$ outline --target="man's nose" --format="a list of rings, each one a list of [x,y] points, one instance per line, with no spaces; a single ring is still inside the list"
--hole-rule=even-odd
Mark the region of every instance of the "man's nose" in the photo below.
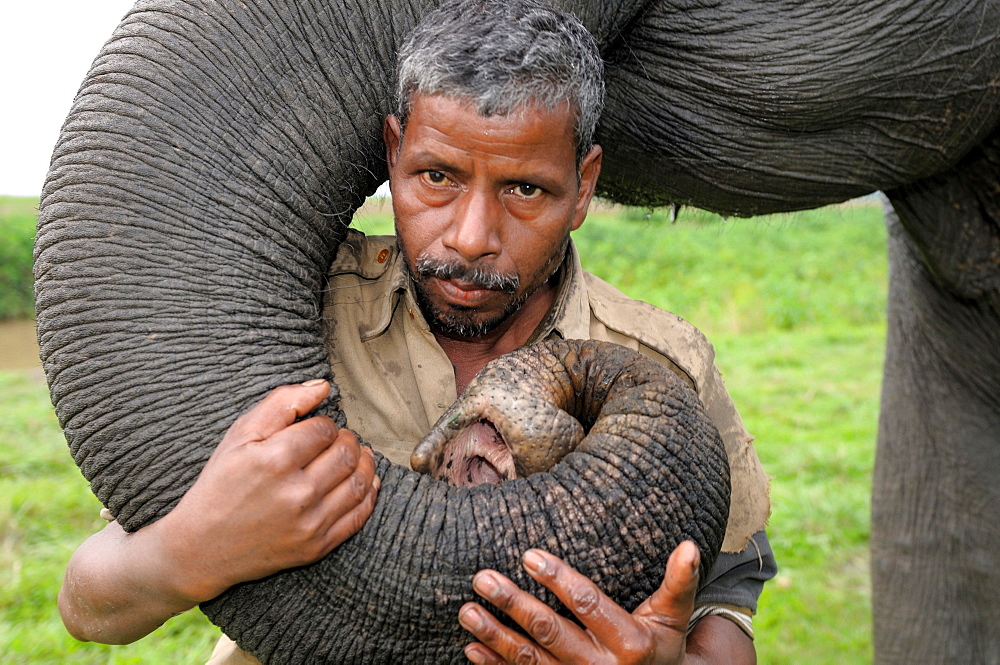
[[[499,255],[501,248],[500,227],[505,213],[499,200],[488,193],[469,191],[456,201],[451,220],[442,240],[445,247],[458,253],[462,258],[471,263],[485,256]]]

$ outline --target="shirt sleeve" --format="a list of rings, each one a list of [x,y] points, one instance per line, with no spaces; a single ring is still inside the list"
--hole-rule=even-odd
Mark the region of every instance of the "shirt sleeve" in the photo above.
[[[765,531],[754,533],[744,551],[736,553],[721,553],[706,576],[696,595],[695,604],[696,608],[689,629],[705,616],[718,615],[732,620],[752,638],[753,633],[751,616],[757,611],[757,602],[765,582],[777,574],[777,564]]]

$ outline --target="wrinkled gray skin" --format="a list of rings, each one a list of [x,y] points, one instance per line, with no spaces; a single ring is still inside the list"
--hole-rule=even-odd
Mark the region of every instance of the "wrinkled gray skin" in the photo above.
[[[459,398],[439,419],[425,438],[415,447],[410,462],[412,469],[459,487],[521,478],[548,471],[573,450],[587,451],[596,432],[608,430],[609,424],[593,427],[606,407],[625,411],[621,405],[636,400],[628,409],[652,419],[653,412],[635,405],[655,402],[658,392],[678,389],[679,381],[656,363],[612,343],[546,342],[502,356],[487,364],[473,379]],[[652,423],[641,428],[648,433],[656,426]]]
[[[452,408],[451,433],[460,433],[464,415],[474,423],[483,414],[493,418],[512,448],[522,476],[505,483],[456,488],[382,461],[377,469],[384,482],[375,511],[362,531],[318,564],[236,588],[202,606],[209,618],[265,662],[348,662],[425,663],[467,662],[462,648],[471,638],[455,621],[460,606],[473,599],[471,577],[481,568],[499,568],[565,613],[558,601],[519,570],[518,557],[532,543],[569,559],[623,605],[632,610],[660,584],[667,555],[683,539],[693,539],[701,549],[704,565],[710,569],[724,538],[729,506],[729,470],[723,442],[696,395],[680,378],[648,358],[618,345],[596,341],[558,340],[522,348],[489,364]],[[423,470],[434,471],[450,442],[437,427],[426,440]],[[539,429],[586,432],[568,448],[534,446]],[[538,408],[521,408],[533,401]]]
[[[881,189],[891,199],[889,331],[874,487],[872,550],[877,663],[1000,663],[1000,534],[994,509],[1000,501],[1000,45],[1000,4],[995,0],[880,0],[736,2],[677,0],[565,2],[596,35],[607,63],[608,106],[597,138],[605,152],[599,192],[616,201],[647,204],[679,203],[739,215],[811,208]],[[38,331],[52,396],[75,458],[97,494],[131,530],[167,512],[195,477],[229,423],[277,385],[330,375],[322,343],[320,307],[324,270],[356,207],[385,177],[379,126],[391,107],[394,50],[431,2],[261,2],[153,0],[139,3],[95,61],[62,131],[42,198],[36,256]]]

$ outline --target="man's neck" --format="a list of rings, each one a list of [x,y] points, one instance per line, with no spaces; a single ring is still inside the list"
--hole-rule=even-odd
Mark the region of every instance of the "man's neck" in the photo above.
[[[437,341],[455,368],[457,394],[461,394],[474,376],[491,360],[524,346],[554,304],[557,292],[558,282],[555,277],[550,279],[541,287],[515,312],[500,326],[486,335],[474,337],[463,337],[449,336],[436,331],[432,331]]]

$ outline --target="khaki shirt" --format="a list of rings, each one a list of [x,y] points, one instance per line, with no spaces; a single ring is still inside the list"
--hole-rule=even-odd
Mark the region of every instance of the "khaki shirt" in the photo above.
[[[457,397],[453,366],[432,334],[408,286],[408,278],[392,236],[368,237],[351,229],[331,267],[324,307],[329,355],[349,427],[391,461],[409,467],[410,452]],[[611,341],[636,350],[675,372],[697,392],[726,445],[732,480],[731,512],[722,551],[743,551],[750,536],[763,528],[769,515],[768,482],[743,423],[714,364],[714,348],[696,328],[679,317],[641,301],[631,299],[599,278],[583,271],[576,248],[571,242],[553,307],[528,342],[557,338]]]
[[[352,228],[341,245],[329,272],[324,308],[329,357],[349,427],[391,461],[408,467],[411,450],[457,397],[454,369],[445,353],[437,343],[415,301],[393,236],[366,236]],[[769,515],[768,480],[752,446],[752,442],[714,364],[714,348],[696,328],[679,317],[641,301],[630,299],[612,286],[583,270],[573,242],[560,272],[560,283],[553,307],[528,342],[557,338],[611,341],[642,353],[675,372],[697,392],[723,439],[729,459],[732,487],[730,516],[722,550],[728,552],[742,552],[753,534],[763,529]],[[258,663],[224,636],[217,646],[209,665]]]

